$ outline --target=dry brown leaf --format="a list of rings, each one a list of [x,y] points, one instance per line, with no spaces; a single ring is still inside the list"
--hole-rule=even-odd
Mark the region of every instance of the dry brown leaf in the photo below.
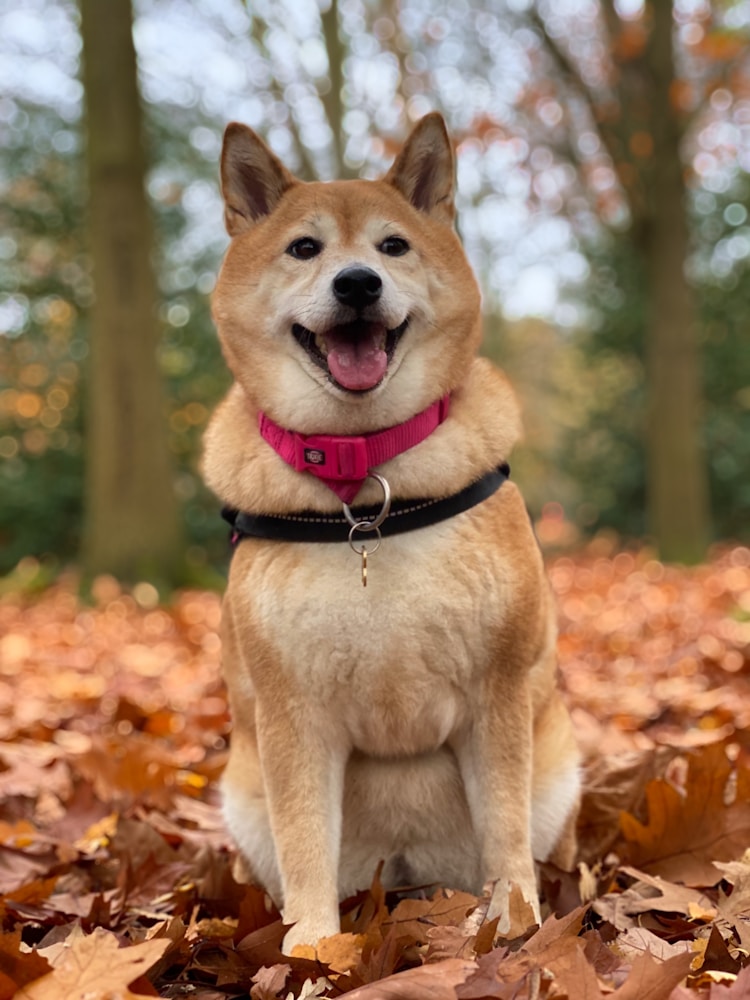
[[[737,776],[739,788],[735,800],[726,805],[728,785],[733,768],[723,745],[711,745],[690,756],[684,792],[662,777],[647,785],[648,821],[644,824],[625,812],[621,817],[621,825],[632,863],[647,872],[660,875],[669,880],[695,886],[709,886],[717,883],[720,875],[712,862],[734,860],[742,854],[750,840],[750,798],[743,792],[750,782],[745,771],[741,769]]]
[[[588,907],[580,907],[561,918],[552,915],[547,918],[539,929],[522,947],[522,952],[531,956],[537,964],[544,965],[550,961],[558,951],[567,949],[567,942],[577,939],[582,929],[584,917],[588,911]]]
[[[384,933],[392,928],[399,934],[411,936],[416,941],[423,944],[427,943],[429,928],[438,925],[456,925],[462,922],[469,912],[476,908],[479,901],[477,897],[465,892],[447,892],[440,890],[430,899],[405,899],[400,901],[390,916],[383,921]]]
[[[47,958],[35,952],[21,952],[21,931],[18,929],[11,932],[0,934],[0,977],[0,996],[12,997],[18,989],[37,979],[46,975],[50,971],[51,966]]]
[[[508,941],[512,941],[524,936],[533,928],[537,926],[537,920],[531,905],[525,898],[521,889],[517,884],[512,883],[508,897],[507,912],[501,919],[501,924],[505,924],[505,916],[509,918],[509,927],[500,937]]]
[[[687,953],[691,954],[691,959],[695,958],[696,952],[689,941],[681,941],[673,944],[643,927],[633,927],[618,936],[612,947],[626,959],[632,960],[639,956],[647,953],[657,959],[664,960]]]
[[[269,967],[262,967],[252,978],[253,985],[250,991],[250,997],[254,1000],[274,1000],[285,986],[291,970],[291,966],[287,964],[279,964]]]
[[[467,936],[461,928],[449,925],[430,928],[428,935],[428,949],[423,959],[426,963],[439,961],[450,958],[458,958],[469,959],[487,951],[477,951],[475,945],[475,936]]]
[[[694,959],[690,986],[669,987],[669,961],[653,958],[654,997],[723,1000],[750,994],[746,973],[726,971],[750,957],[750,858],[739,860],[748,842],[739,823],[750,797],[750,621],[750,550],[735,548],[692,570],[663,566],[645,553],[581,553],[552,561],[551,572],[562,610],[560,660],[566,694],[585,745],[599,756],[588,772],[581,821],[582,856],[595,873],[587,892],[612,921],[580,911],[548,921],[514,953],[492,948],[493,925],[481,923],[481,905],[467,918],[449,902],[389,914],[390,897],[376,884],[343,906],[342,929],[362,940],[362,959],[337,975],[336,991],[357,990],[381,978],[423,990],[425,974],[411,968],[421,961],[455,974],[447,961],[474,961],[476,970],[453,990],[458,996],[500,999],[567,992],[569,1000],[620,990],[641,973],[640,960],[627,965],[640,943],[661,956],[689,942]],[[330,992],[320,959],[286,959],[279,951],[284,929],[262,890],[236,884],[215,786],[226,759],[227,707],[219,671],[219,597],[195,592],[178,596],[172,608],[142,608],[113,581],[104,581],[94,607],[82,606],[69,583],[29,600],[8,593],[0,597],[0,634],[11,635],[9,665],[0,662],[0,884],[2,925],[39,944],[23,961],[47,957],[57,966],[93,926],[113,926],[123,941],[164,940],[169,948],[149,972],[157,993],[168,995],[184,983],[199,984],[205,1000],[248,988],[257,969],[290,965],[289,977],[276,995]],[[580,885],[546,867],[544,879],[548,905],[562,915],[579,901]],[[645,789],[657,778],[678,791],[661,818],[647,815]],[[728,744],[734,756],[724,788],[710,754]],[[639,820],[644,838],[624,839],[618,823],[623,810]],[[12,983],[0,958],[0,1000]],[[130,995],[151,992],[142,975],[130,985]],[[618,869],[621,858],[647,870]],[[704,881],[680,885],[691,871]],[[709,888],[723,875],[725,891]],[[706,797],[707,777],[717,785]],[[49,973],[37,965],[37,982]]]
[[[716,911],[709,897],[695,889],[679,885],[627,866],[620,871],[637,880],[628,889],[607,894],[594,901],[593,909],[620,930],[626,930],[637,925],[637,916],[650,912],[675,913],[694,919],[710,914],[709,920],[714,918]]]
[[[334,973],[347,973],[358,964],[362,956],[363,936],[350,933],[342,933],[319,940],[314,956],[322,963],[330,968]]]
[[[746,967],[737,975],[735,979],[726,986],[711,985],[709,1000],[746,1000],[750,993],[750,967]]]
[[[611,996],[612,1000],[666,1000],[674,988],[680,984],[689,973],[692,959],[691,954],[678,955],[660,962],[647,953],[635,960],[626,981]]]
[[[100,928],[96,928],[93,933],[73,944],[53,971],[22,988],[17,995],[17,1000],[85,1000],[110,1000],[113,995],[128,997],[128,987],[154,965],[169,947],[169,941],[155,940],[120,948],[116,936]]]
[[[555,982],[562,986],[568,997],[578,1000],[604,1000],[605,996],[602,992],[596,972],[586,959],[584,942],[580,940],[572,941],[565,952],[558,953],[553,962],[549,962],[549,970],[554,977]]]
[[[456,1000],[456,987],[467,980],[477,968],[475,961],[453,958],[407,970],[377,981],[369,983],[346,994],[349,1000],[429,1000]]]

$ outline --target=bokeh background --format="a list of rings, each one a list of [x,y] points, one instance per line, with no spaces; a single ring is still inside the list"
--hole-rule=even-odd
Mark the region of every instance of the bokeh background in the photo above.
[[[222,127],[233,118],[251,125],[302,178],[376,177],[386,169],[413,121],[434,108],[445,114],[457,146],[460,232],[483,287],[486,321],[485,351],[509,371],[524,405],[527,437],[512,463],[544,544],[571,547],[594,535],[614,546],[647,538],[665,560],[699,561],[713,541],[750,538],[750,4],[745,0],[314,0],[133,0],[29,0],[0,8],[0,570],[16,585],[39,586],[66,565],[159,583],[210,582],[226,562],[226,535],[215,499],[202,487],[198,466],[201,432],[228,383],[210,320],[209,298],[226,240],[217,183]],[[112,259],[132,278],[131,296],[107,283]],[[127,436],[146,416],[148,432]],[[142,219],[133,192],[145,191]]]

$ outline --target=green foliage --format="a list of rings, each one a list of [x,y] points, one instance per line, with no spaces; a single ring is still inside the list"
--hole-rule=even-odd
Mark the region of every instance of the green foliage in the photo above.
[[[644,435],[643,335],[645,327],[645,277],[640,260],[627,239],[611,240],[607,245],[590,248],[591,278],[586,288],[587,304],[596,318],[594,332],[578,335],[591,392],[586,426],[564,437],[561,458],[579,485],[583,498],[580,521],[591,530],[610,526],[628,538],[644,535],[645,482]],[[750,326],[750,228],[740,229],[730,221],[743,217],[737,206],[750,207],[747,178],[741,177],[729,195],[708,198],[708,218],[694,220],[697,240],[694,277],[702,330],[702,366],[705,406],[703,434],[708,464],[715,537],[747,540],[750,536],[750,352],[747,347],[747,331]],[[731,249],[737,259],[729,261],[730,252],[722,255],[722,241],[738,240]]]
[[[604,527],[613,528],[625,537],[641,537],[645,531],[645,464],[642,445],[644,397],[642,357],[645,323],[644,277],[641,264],[625,240],[612,238],[608,244],[590,247],[588,254],[592,274],[586,287],[587,303],[593,317],[593,330],[578,333],[575,344],[581,353],[581,376],[587,391],[585,423],[563,437],[561,459],[579,487],[581,498],[577,518],[584,529],[594,531]]]
[[[704,379],[707,402],[705,421],[705,435],[717,531],[720,536],[747,539],[750,535],[750,352],[748,337],[750,326],[750,229],[738,232],[726,219],[729,205],[740,205],[747,211],[750,207],[748,178],[744,177],[740,193],[742,198],[721,199],[712,218],[724,224],[716,246],[720,252],[723,240],[745,241],[745,248],[736,243],[737,251],[747,250],[725,276],[707,283],[701,290],[701,313],[703,333]]]
[[[0,408],[0,570],[9,570],[24,554],[73,553],[77,545],[81,513],[81,398],[82,362],[87,352],[82,316],[91,299],[91,282],[81,239],[81,221],[84,199],[79,138],[76,129],[65,124],[50,110],[5,100],[8,128],[5,134],[5,189],[0,216],[0,311],[3,321]]]
[[[75,559],[81,534],[83,481],[83,447],[88,310],[93,294],[84,234],[85,190],[80,124],[63,122],[53,109],[5,100],[9,128],[4,132],[2,153],[6,182],[0,216],[0,316],[2,320],[0,406],[0,573],[8,572],[24,556],[55,557],[63,562]],[[215,241],[201,240],[192,232],[183,197],[193,184],[214,190],[216,167],[184,139],[196,125],[197,112],[181,115],[171,108],[150,108],[149,128],[152,146],[159,154],[152,181],[159,251],[162,333],[159,356],[168,387],[168,435],[179,468],[175,487],[180,498],[191,547],[187,556],[197,579],[204,578],[207,566],[224,563],[227,533],[218,515],[218,503],[202,485],[198,468],[200,438],[210,411],[229,384],[209,314],[209,295],[220,253],[221,215],[217,212],[212,224]]]

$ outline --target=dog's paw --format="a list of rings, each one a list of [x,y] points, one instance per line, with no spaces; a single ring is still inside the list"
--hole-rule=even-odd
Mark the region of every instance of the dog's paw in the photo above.
[[[525,888],[518,884],[501,878],[493,886],[486,919],[490,921],[499,917],[496,933],[498,939],[512,940],[522,936],[530,927],[541,924],[541,919],[538,895],[535,886]]]
[[[287,956],[316,959],[316,948],[321,939],[340,933],[340,926],[337,919],[335,925],[329,926],[329,922],[303,918],[292,926],[284,937],[281,948],[283,954]]]

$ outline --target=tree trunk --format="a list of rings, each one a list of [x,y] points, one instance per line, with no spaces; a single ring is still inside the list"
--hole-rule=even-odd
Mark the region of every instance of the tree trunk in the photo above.
[[[645,356],[648,403],[646,432],[648,525],[664,560],[694,562],[704,557],[709,535],[709,512],[707,471],[700,439],[701,382],[697,338],[697,317],[693,292],[686,278],[685,267],[689,246],[683,169],[677,113],[670,100],[675,75],[672,42],[673,26],[671,4],[657,0],[650,5],[653,20],[647,60],[652,81],[651,130],[654,146],[648,193],[649,211],[644,233],[649,277],[649,308]]]
[[[336,167],[336,177],[343,179],[355,177],[357,173],[347,165],[344,157],[345,139],[343,128],[343,120],[345,109],[343,96],[344,78],[343,66],[346,55],[346,49],[340,35],[338,0],[331,0],[329,7],[321,12],[321,20],[329,67],[330,88],[322,98],[333,137],[333,150]]]
[[[163,387],[157,360],[156,284],[151,263],[153,241],[150,214],[144,187],[145,163],[130,0],[81,0],[81,22],[88,131],[89,239],[94,271],[95,301],[90,317],[90,355],[88,376],[87,455],[83,564],[88,574],[109,573],[126,580],[148,578],[174,583],[181,563],[182,548],[179,512],[174,492],[171,459],[168,451]]]

